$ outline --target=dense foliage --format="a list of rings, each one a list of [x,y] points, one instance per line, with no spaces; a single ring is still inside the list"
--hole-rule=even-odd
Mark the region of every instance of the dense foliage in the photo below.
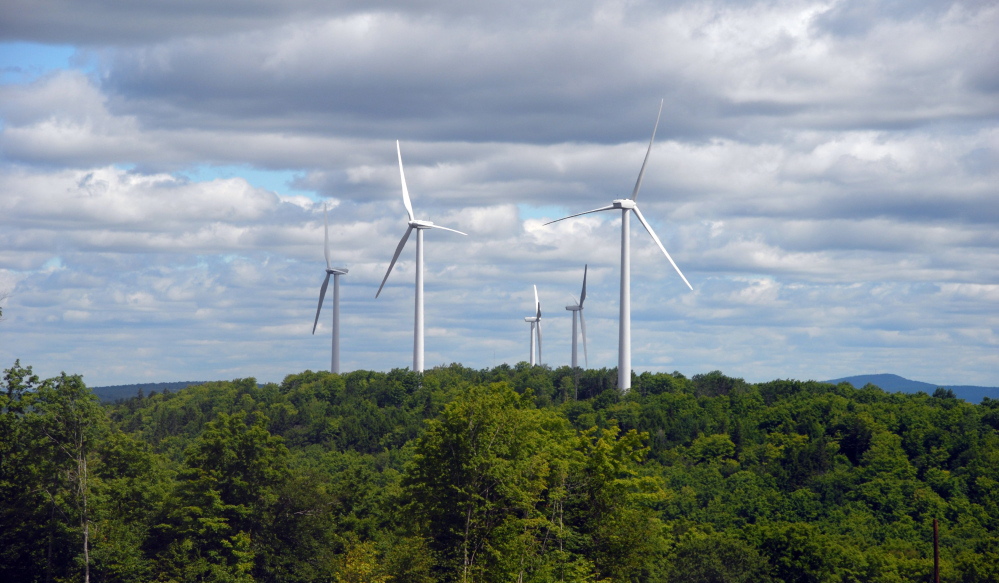
[[[686,378],[678,374],[639,374],[625,396],[613,389],[616,371],[506,365],[482,372],[452,365],[423,373],[358,371],[341,375],[307,371],[261,387],[253,378],[212,383],[100,405],[78,376],[65,375],[42,381],[18,363],[5,372],[0,403],[0,580],[365,582],[566,581],[768,582],[932,581],[932,519],[940,521],[943,582],[999,582],[999,401],[965,404],[943,389],[931,395],[888,394],[877,388],[781,380],[753,385],[717,372]]]

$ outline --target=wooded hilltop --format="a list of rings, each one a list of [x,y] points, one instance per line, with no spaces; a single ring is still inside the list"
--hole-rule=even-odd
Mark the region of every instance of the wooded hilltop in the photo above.
[[[205,384],[101,405],[79,377],[65,374],[43,381],[18,362],[4,373],[0,407],[0,581],[187,582],[633,582],[878,582],[933,581],[933,519],[939,520],[942,582],[999,582],[999,399],[967,404],[946,390],[910,395],[866,388],[782,379],[754,385],[716,371],[687,378],[679,374],[637,374],[627,395],[615,390],[616,371],[505,365],[481,371],[454,364],[418,374],[407,371],[332,373],[306,371],[261,387],[253,378]]]

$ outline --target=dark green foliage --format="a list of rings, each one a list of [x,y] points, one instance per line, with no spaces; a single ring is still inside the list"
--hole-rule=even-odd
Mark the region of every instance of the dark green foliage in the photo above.
[[[668,580],[677,583],[766,583],[770,580],[768,572],[768,564],[753,545],[741,538],[721,533],[690,530],[678,539],[674,548]]]
[[[41,487],[42,475],[31,454],[32,443],[37,437],[29,434],[24,420],[25,408],[25,394],[33,390],[39,382],[38,377],[32,374],[31,367],[23,368],[17,360],[4,374],[5,391],[0,396],[0,502],[0,563],[3,567],[2,579],[25,581],[37,580],[51,563],[46,540],[57,535],[51,523],[55,508]]]
[[[247,424],[247,413],[239,412],[232,415],[222,413],[206,424],[205,429],[187,450],[174,492],[165,505],[161,522],[156,528],[153,543],[162,568],[178,580],[201,579],[250,580],[249,576],[273,554],[266,543],[275,541],[266,534],[278,521],[275,515],[282,487],[289,481],[288,452],[281,438],[271,436],[265,427],[267,420],[258,414]]]
[[[78,376],[63,375],[38,383],[29,366],[26,370],[17,362],[4,373],[5,392],[0,403],[0,493],[4,502],[0,512],[2,557],[0,579],[36,581],[58,578],[83,578],[110,568],[117,561],[90,553],[101,527],[100,464],[105,452],[115,445],[107,438],[110,429],[107,414]]]
[[[5,374],[0,399],[0,581],[80,580],[88,570],[93,581],[395,581],[719,581],[929,581],[932,567],[932,520],[940,520],[943,582],[999,582],[999,399],[970,405],[948,393],[888,394],[877,387],[782,380],[754,385],[716,371],[687,378],[679,374],[638,374],[628,395],[615,390],[616,371],[503,365],[486,371],[452,365],[417,374],[408,371],[331,373],[306,371],[264,386],[251,379],[217,382],[137,397],[101,407],[79,377],[65,375],[42,381],[16,362]]]

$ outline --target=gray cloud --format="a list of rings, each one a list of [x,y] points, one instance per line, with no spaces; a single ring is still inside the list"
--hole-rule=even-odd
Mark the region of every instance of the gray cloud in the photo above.
[[[568,362],[570,294],[578,293],[583,263],[590,264],[587,311],[591,366],[615,366],[619,221],[609,212],[543,226],[543,222],[628,196],[638,173],[660,96],[667,102],[638,202],[695,289],[690,293],[646,234],[632,222],[635,368],[698,373],[717,368],[755,381],[778,377],[829,378],[867,372],[892,372],[931,382],[997,385],[999,275],[996,192],[999,185],[995,37],[999,9],[992,3],[711,2],[472,5],[465,3],[202,3],[178,10],[175,3],[47,2],[8,2],[0,38],[75,45],[79,66],[0,86],[0,291],[8,290],[0,359],[20,358],[48,375],[65,368],[97,384],[254,375],[267,380],[328,363],[328,314],[310,336],[322,271],[322,201],[329,202],[334,261],[350,268],[343,290],[346,368],[407,367],[411,353],[413,260],[408,248],[379,299],[373,297],[405,225],[393,141],[401,139],[409,186],[418,214],[471,235],[427,234],[427,363],[484,366],[525,359],[534,283],[545,307],[546,362]],[[256,173],[291,176],[287,191],[253,183]],[[249,169],[246,176],[211,177],[217,167]]]

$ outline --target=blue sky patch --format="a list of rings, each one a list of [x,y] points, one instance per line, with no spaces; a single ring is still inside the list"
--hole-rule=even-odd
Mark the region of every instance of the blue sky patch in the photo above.
[[[71,45],[47,45],[35,43],[15,42],[13,43],[0,43],[0,82],[7,83],[24,83],[29,82],[50,71],[71,68],[71,60],[77,49]]]
[[[263,188],[282,195],[294,195],[305,196],[317,201],[321,200],[314,192],[296,189],[293,185],[295,178],[301,173],[292,171],[259,169],[248,165],[202,165],[177,173],[177,174],[193,181],[207,181],[218,179],[242,178],[255,187]]]

